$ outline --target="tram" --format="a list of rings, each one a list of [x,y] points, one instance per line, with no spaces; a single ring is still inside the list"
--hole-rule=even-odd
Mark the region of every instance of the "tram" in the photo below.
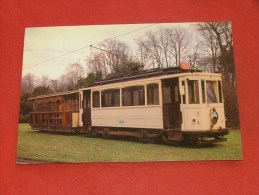
[[[70,131],[81,132],[90,135],[100,135],[105,138],[113,136],[125,136],[136,137],[140,141],[147,142],[153,139],[161,139],[167,143],[191,142],[199,144],[219,142],[228,140],[224,136],[229,133],[225,123],[224,101],[222,91],[222,78],[221,74],[215,73],[208,73],[195,70],[178,67],[172,67],[161,69],[153,69],[142,71],[138,71],[119,77],[99,81],[87,87],[74,91],[47,95],[30,98],[33,102],[32,123],[32,128],[41,130],[66,131]]]

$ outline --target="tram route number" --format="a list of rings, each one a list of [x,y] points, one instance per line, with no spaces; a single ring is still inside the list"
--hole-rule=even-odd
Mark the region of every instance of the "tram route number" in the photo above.
[[[119,124],[124,124],[126,122],[123,120],[119,120],[119,122],[118,120]]]

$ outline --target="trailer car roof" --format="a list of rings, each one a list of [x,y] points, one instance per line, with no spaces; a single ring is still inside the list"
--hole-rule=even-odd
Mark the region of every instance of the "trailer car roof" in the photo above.
[[[38,96],[30,98],[27,99],[29,100],[33,100],[38,99],[52,97],[61,96],[73,94],[80,92],[77,90],[72,90],[74,91],[69,91],[56,93],[43,95]]]

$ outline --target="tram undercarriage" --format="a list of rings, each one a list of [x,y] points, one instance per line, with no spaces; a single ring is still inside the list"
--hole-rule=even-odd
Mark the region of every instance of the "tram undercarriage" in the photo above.
[[[227,138],[223,137],[230,132],[226,129],[215,131],[211,131],[183,132],[180,130],[172,130],[146,129],[124,128],[120,128],[98,127],[93,128],[89,127],[85,130],[80,132],[86,135],[93,136],[99,136],[103,138],[109,138],[113,136],[122,137],[135,137],[139,141],[143,143],[147,143],[152,142],[159,141],[159,140],[165,143],[172,144],[183,144],[200,145],[204,145],[211,144],[219,142],[227,141]]]

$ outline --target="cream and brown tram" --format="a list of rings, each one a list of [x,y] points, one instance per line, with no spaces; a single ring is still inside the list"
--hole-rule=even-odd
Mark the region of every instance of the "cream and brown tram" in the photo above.
[[[71,121],[69,125],[63,122],[63,125],[71,129],[89,134],[98,134],[104,137],[117,136],[129,136],[136,137],[141,141],[146,142],[152,139],[159,138],[168,143],[183,142],[200,143],[198,144],[226,141],[225,137],[228,133],[225,123],[224,102],[222,92],[222,81],[221,74],[213,73],[208,73],[191,70],[183,70],[177,66],[177,68],[155,69],[137,72],[115,78],[103,80],[95,83],[88,87],[79,89],[77,92],[64,92],[65,100],[69,97],[75,97],[78,107],[78,111],[74,110],[67,121]],[[35,128],[40,127],[35,123],[35,110],[32,113],[32,126]],[[42,129],[58,129],[58,127],[49,124]],[[43,100],[42,96],[33,98],[34,101]],[[56,94],[57,98],[61,94]],[[52,94],[51,97],[56,96]],[[45,96],[45,99],[49,98]]]

